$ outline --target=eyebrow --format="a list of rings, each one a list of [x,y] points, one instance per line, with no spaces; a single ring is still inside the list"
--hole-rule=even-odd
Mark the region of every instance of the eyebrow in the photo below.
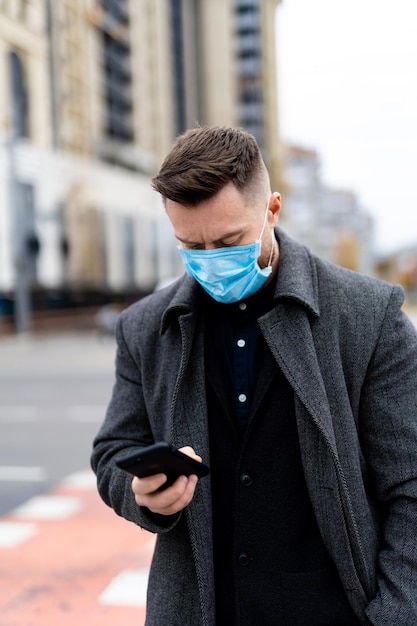
[[[225,242],[225,241],[234,237],[242,236],[242,229],[237,231],[233,231],[224,235],[221,237],[209,243],[218,245]],[[191,241],[182,238],[176,235],[176,237],[180,242],[185,244],[188,246],[199,246],[204,244],[204,242],[199,242]]]

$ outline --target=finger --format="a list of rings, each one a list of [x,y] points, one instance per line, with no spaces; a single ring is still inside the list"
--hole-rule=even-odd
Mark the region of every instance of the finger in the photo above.
[[[190,446],[186,446],[181,448],[178,450],[190,457],[200,462],[202,462],[202,458],[198,455],[195,453],[194,449]]]
[[[176,497],[160,510],[160,513],[167,515],[172,515],[184,509],[192,500],[198,480],[197,476],[193,475],[187,477],[180,477],[176,482],[179,482],[178,489],[175,482],[173,485]]]
[[[171,515],[177,513],[187,506],[193,497],[197,480],[196,476],[185,477],[181,475],[172,486],[163,491],[144,495],[139,495],[135,497],[137,504],[145,507],[155,513],[166,515]]]
[[[134,477],[132,481],[132,489],[135,494],[139,496],[144,495],[151,494],[155,492],[166,482],[167,478],[166,474],[156,474],[149,477],[143,478]]]
[[[163,514],[164,510],[174,504],[182,495],[185,489],[187,478],[185,477],[180,477],[172,486],[162,490],[158,489],[153,489],[152,491],[148,491],[141,486],[139,492],[138,490],[134,491],[135,495],[135,500],[138,505],[149,509],[153,512]]]

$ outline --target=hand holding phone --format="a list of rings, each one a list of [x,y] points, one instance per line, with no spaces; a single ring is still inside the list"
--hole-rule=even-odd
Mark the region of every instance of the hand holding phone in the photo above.
[[[197,482],[192,475],[200,477],[208,474],[209,468],[199,461],[163,442],[158,443],[140,450],[118,461],[117,465],[135,476],[132,482],[132,489],[138,506],[145,507],[154,513],[162,515],[173,515],[185,508],[192,500]],[[161,482],[161,473],[167,476],[166,483]],[[184,480],[178,481],[173,485],[179,476],[187,476]],[[194,453],[193,449],[189,448],[190,452]],[[172,485],[172,489],[166,489]]]
[[[163,484],[162,490],[173,484],[178,477],[182,475],[187,476],[194,474],[201,478],[209,473],[209,468],[204,464],[176,449],[171,445],[165,442],[159,442],[137,451],[124,458],[117,461],[117,466],[121,468],[135,476],[143,478],[162,473],[167,476],[167,481]]]

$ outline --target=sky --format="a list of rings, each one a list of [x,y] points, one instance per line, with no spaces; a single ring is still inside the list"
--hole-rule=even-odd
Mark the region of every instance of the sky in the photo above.
[[[331,187],[348,189],[356,193],[362,206],[375,219],[375,245],[379,254],[390,253],[408,245],[417,244],[417,0],[283,0],[276,13],[278,76],[281,134],[283,141],[316,150],[320,157],[323,183]]]

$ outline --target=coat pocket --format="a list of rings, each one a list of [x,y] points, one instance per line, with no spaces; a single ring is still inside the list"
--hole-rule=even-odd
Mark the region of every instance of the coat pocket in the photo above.
[[[283,573],[282,580],[286,619],[286,623],[292,626],[339,626],[356,626],[360,624],[351,607],[345,594],[335,567],[328,567],[317,571],[290,573]]]

